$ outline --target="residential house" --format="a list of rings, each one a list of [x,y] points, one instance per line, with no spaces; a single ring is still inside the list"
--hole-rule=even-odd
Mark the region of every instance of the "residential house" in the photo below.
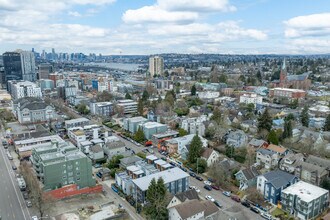
[[[262,166],[267,169],[269,169],[277,167],[280,158],[281,158],[278,154],[273,151],[266,149],[261,148],[256,151],[256,163]]]
[[[142,158],[135,155],[133,155],[133,156],[120,159],[120,164],[119,166],[124,169],[125,169],[130,166],[135,164],[137,161],[141,161],[143,160]]]
[[[104,158],[104,151],[101,144],[96,144],[98,145],[91,146],[89,150],[89,154],[88,156],[92,159],[90,160],[95,161],[100,160]]]
[[[307,127],[311,128],[322,129],[324,126],[326,119],[322,117],[312,117],[314,118],[309,118],[309,126]]]
[[[318,148],[318,147],[323,145],[324,144],[324,140],[323,135],[321,132],[317,132],[309,130],[310,129],[305,129],[302,133],[300,137],[299,143],[307,143],[312,144],[314,148]]]
[[[192,134],[187,135],[182,137],[179,137],[164,141],[166,142],[166,144],[167,150],[169,154],[173,154],[178,153],[181,157],[182,159],[186,160],[187,155],[189,151],[188,148],[189,148],[188,146],[191,142],[193,138],[196,135]],[[208,141],[204,138],[200,136],[198,137],[201,139],[203,146],[203,148],[206,148],[208,145]]]
[[[121,141],[116,141],[112,142],[108,142],[103,146],[104,152],[107,156],[109,161],[113,156],[120,155],[124,155],[126,151],[125,147],[125,143]]]
[[[293,175],[280,170],[275,170],[277,171],[271,171],[265,174],[258,176],[257,183],[257,189],[264,197],[267,200],[271,203],[277,205],[281,197],[281,194],[282,190],[295,183],[299,180],[298,179],[297,177]]]
[[[218,208],[213,202],[209,201],[202,201],[194,199],[195,200],[190,200],[178,205],[172,207],[168,209],[168,219],[171,220],[179,220],[177,219],[186,220],[191,220],[196,219],[200,220],[205,219],[217,219],[220,214],[219,215],[219,210]]]
[[[211,148],[205,148],[202,153],[201,158],[205,160],[207,162],[207,166],[210,167],[216,162],[219,160],[220,156],[218,152]]]
[[[310,183],[314,185],[320,186],[323,180],[327,179],[329,176],[329,171],[327,167],[321,167],[321,166],[306,162],[302,162],[296,167],[295,171],[295,175],[304,181]]]
[[[249,147],[257,148],[257,149],[261,148],[265,148],[268,144],[266,141],[258,139],[253,138],[248,144]]]
[[[203,122],[207,121],[207,117],[206,115],[202,115],[202,116],[195,118],[187,118],[182,120],[181,125],[180,127],[187,131],[190,134],[196,134],[196,133],[201,136],[204,136],[205,134],[205,126]]]
[[[288,153],[290,154],[285,155],[279,163],[279,167],[280,169],[289,173],[294,174],[295,172],[296,167],[302,163],[300,162],[303,162],[305,158],[303,154],[299,153],[298,154],[292,153]]]
[[[225,158],[223,160],[219,161],[219,164],[218,165],[228,174],[232,174],[230,173],[234,171],[234,170],[239,169],[240,164],[237,162],[231,159]]]
[[[139,202],[141,203],[145,203],[146,201],[146,194],[149,186],[152,179],[156,179],[157,180],[161,177],[164,181],[164,183],[166,187],[171,194],[174,194],[188,190],[189,184],[189,174],[188,174],[177,167],[174,168],[159,172],[139,178],[131,180],[133,181],[133,190],[132,194],[135,199]]]
[[[269,144],[265,149],[269,150],[279,155],[279,156],[283,156],[282,157],[288,154],[289,152],[290,151],[286,148],[285,147],[272,144]]]
[[[328,209],[329,203],[329,191],[311,184],[301,181],[300,181],[283,190],[281,196],[281,201],[282,209],[290,213],[294,216],[302,220],[314,219],[326,210]]]
[[[194,200],[194,199],[198,200],[200,199],[198,194],[195,189],[191,189],[184,192],[178,193],[172,196],[172,198],[169,203],[167,207],[167,209],[168,209],[172,207],[183,203],[190,200]]]
[[[248,138],[244,131],[240,130],[235,130],[237,131],[232,131],[228,134],[226,142],[227,145],[233,147],[237,148],[240,147],[245,147],[247,143]]]
[[[250,167],[242,169],[235,174],[235,178],[240,184],[239,188],[240,190],[244,190],[250,187],[256,186],[257,180],[257,176],[261,175],[260,174],[258,171],[254,166],[250,166]]]

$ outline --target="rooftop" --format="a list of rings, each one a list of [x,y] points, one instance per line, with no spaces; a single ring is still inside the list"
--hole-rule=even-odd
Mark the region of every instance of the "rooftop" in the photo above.
[[[147,122],[142,125],[146,128],[153,128],[157,127],[166,126],[166,125],[156,122]]]
[[[65,124],[71,124],[73,123],[86,122],[90,120],[86,118],[81,117],[83,118],[80,118],[68,120],[65,121]]]
[[[296,92],[306,92],[303,90],[297,89],[283,88],[272,88],[274,89],[270,89],[273,90],[283,91]]]
[[[133,183],[143,191],[145,191],[147,190],[152,179],[155,178],[157,181],[161,176],[163,179],[165,184],[181,179],[189,177],[189,174],[188,174],[177,167],[170,169],[160,172],[149,175],[138,179],[134,179],[133,182]]]
[[[326,190],[317,186],[301,181],[298,182],[288,187],[281,192],[284,193],[298,196],[300,199],[306,202],[309,202],[323,195],[328,193],[328,190]]]

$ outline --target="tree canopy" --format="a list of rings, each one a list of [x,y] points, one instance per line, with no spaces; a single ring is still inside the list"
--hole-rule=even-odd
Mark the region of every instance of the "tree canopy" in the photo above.
[[[196,134],[193,138],[190,144],[190,146],[188,156],[187,158],[189,163],[194,164],[192,163],[196,163],[198,157],[199,158],[201,155],[202,147],[203,145],[201,140],[199,136]]]
[[[191,95],[194,96],[196,95],[196,88],[195,83],[191,88]]]
[[[258,130],[259,132],[263,130],[267,130],[269,132],[271,130],[272,126],[272,119],[269,113],[267,107],[264,112],[258,117]]]
[[[308,127],[309,123],[308,107],[305,105],[301,113],[300,118],[301,122],[303,126]]]
[[[323,129],[325,131],[330,131],[330,114],[328,114],[326,118],[326,119]]]
[[[268,135],[268,142],[272,143],[273,144],[277,145],[279,144],[279,140],[277,134],[275,130],[271,130]]]
[[[145,140],[145,135],[142,129],[140,127],[134,135],[134,140],[141,143],[142,142]]]
[[[155,219],[160,220],[164,220],[168,219],[168,212],[166,206],[168,205],[167,202],[168,202],[166,198],[167,190],[167,189],[164,183],[164,181],[161,177],[156,181],[154,177],[151,181],[146,194],[146,198],[148,202],[148,204],[146,207],[146,211],[147,219],[153,220]]]

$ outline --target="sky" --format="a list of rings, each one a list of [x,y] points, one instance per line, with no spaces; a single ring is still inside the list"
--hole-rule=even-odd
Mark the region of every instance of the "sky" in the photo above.
[[[33,48],[40,53],[43,49],[49,52],[55,47],[56,52],[75,52],[92,53],[108,55],[122,54],[133,55],[143,55],[167,53],[209,53],[232,54],[319,54],[330,53],[330,0],[325,0],[0,0],[0,53],[18,49],[29,50]]]

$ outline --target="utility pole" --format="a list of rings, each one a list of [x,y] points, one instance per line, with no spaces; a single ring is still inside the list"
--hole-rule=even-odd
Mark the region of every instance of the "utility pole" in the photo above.
[[[199,158],[197,158],[197,176],[198,174],[198,164]]]

